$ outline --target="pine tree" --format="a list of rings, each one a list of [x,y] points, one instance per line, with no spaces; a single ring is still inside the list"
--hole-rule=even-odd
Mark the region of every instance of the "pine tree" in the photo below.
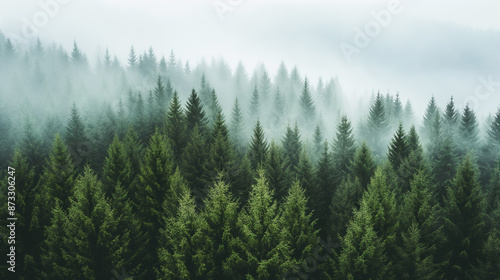
[[[447,105],[444,113],[443,120],[443,128],[445,135],[451,138],[455,137],[457,132],[459,121],[459,114],[455,107],[453,99],[453,97],[452,96],[450,101]]]
[[[143,148],[142,144],[140,142],[136,132],[133,127],[134,126],[129,126],[125,135],[123,142],[126,154],[130,160],[131,166],[131,179],[133,183],[135,181],[140,171],[140,167],[142,162]],[[135,195],[132,191],[132,189],[128,189],[128,194],[129,192],[130,197],[135,197]]]
[[[177,164],[181,163],[180,162],[180,158],[182,154],[187,141],[186,132],[186,121],[183,110],[181,106],[177,92],[175,90],[173,98],[170,103],[170,105],[167,116],[166,126],[166,136],[168,139],[173,150],[174,159]]]
[[[208,131],[208,120],[206,119],[205,112],[202,107],[200,99],[197,94],[195,90],[193,89],[191,94],[187,102],[186,109],[186,115],[187,135],[190,136],[193,132],[194,127],[198,125],[199,132],[203,135],[207,135]]]
[[[259,91],[261,94],[262,98],[264,101],[268,101],[269,99],[270,94],[271,90],[271,80],[265,68],[260,79],[260,84]]]
[[[299,163],[300,155],[302,151],[302,143],[300,139],[300,134],[297,123],[296,123],[293,131],[288,125],[284,139],[282,140],[282,144],[285,154],[285,158],[288,162],[290,170],[294,175],[297,170],[297,167]]]
[[[369,183],[370,183],[371,177],[375,174],[375,170],[376,166],[373,160],[371,152],[367,145],[363,142],[360,147],[358,151],[356,152],[352,168],[353,175],[358,179],[363,189],[366,189]]]
[[[366,204],[366,200],[363,200],[359,210],[355,210],[353,218],[349,223],[345,236],[341,240],[341,251],[332,264],[333,275],[330,275],[332,279],[340,280],[347,279],[369,279],[380,280],[391,279],[390,268],[385,250],[384,251],[385,243],[376,233],[373,228],[373,219]]]
[[[161,238],[160,246],[158,250],[159,261],[160,265],[157,274],[158,279],[180,279],[184,280],[193,279],[201,279],[200,269],[195,262],[195,255],[199,245],[203,242],[199,236],[199,228],[202,220],[197,214],[195,208],[195,202],[189,191],[186,191],[180,199],[177,214],[173,217],[164,217],[165,224],[160,231]]]
[[[265,162],[268,149],[268,144],[265,137],[262,127],[258,119],[254,129],[254,134],[253,134],[248,152],[249,159],[251,163],[252,169],[255,170],[261,165]]]
[[[438,108],[434,97],[433,96],[427,106],[424,116],[423,121],[423,126],[422,131],[423,129],[423,133],[427,138],[425,139],[430,139],[430,133],[432,129],[431,129],[435,120],[437,114],[438,116],[439,114],[439,108]]]
[[[208,105],[209,118],[209,122],[211,125],[216,122],[218,113],[221,112],[222,112],[222,108],[219,103],[218,100],[215,90],[212,89]]]
[[[128,64],[129,68],[131,71],[135,71],[138,65],[138,60],[133,46],[132,46],[129,53]]]
[[[337,241],[341,237],[345,235],[347,227],[353,215],[353,210],[358,209],[360,200],[361,200],[364,190],[358,180],[353,180],[349,179],[341,183],[335,190],[329,205],[329,215],[330,213],[329,222],[329,232],[334,240]]]
[[[240,275],[245,275],[247,279],[280,279],[284,272],[287,261],[289,261],[289,252],[290,248],[287,241],[281,237],[280,219],[278,211],[278,207],[273,197],[273,193],[269,186],[263,170],[259,170],[256,184],[253,185],[247,207],[243,208],[238,220],[238,226],[240,231],[241,241],[238,245],[241,249],[234,251],[239,253],[239,257],[233,256],[236,259],[242,259],[238,263],[242,265],[235,270]]]
[[[258,118],[260,115],[260,100],[259,93],[257,87],[257,85],[256,84],[252,94],[250,108],[250,115],[252,119]]]
[[[69,152],[58,134],[55,138],[52,151],[47,162],[44,167],[44,170],[39,183],[39,189],[34,197],[33,216],[31,222],[31,227],[37,230],[41,233],[45,226],[49,225],[51,210],[57,202],[63,211],[67,211],[70,206],[70,198],[73,194],[74,190],[74,182],[76,173],[74,165]]]
[[[319,158],[322,148],[323,141],[323,137],[320,126],[318,125],[317,125],[314,131],[313,138],[313,151],[312,151],[314,162],[316,162]]]
[[[266,177],[268,178],[270,187],[274,190],[275,196],[277,201],[280,202],[284,199],[288,191],[290,184],[289,174],[289,170],[284,159],[282,148],[272,141],[270,145],[268,153],[264,167]]]
[[[115,134],[112,144],[108,147],[108,154],[105,161],[103,172],[103,191],[106,198],[109,199],[115,191],[115,189],[118,185],[122,188],[127,190],[131,188],[132,180],[132,165],[128,156],[126,152],[125,147]]]
[[[138,218],[142,223],[142,230],[145,236],[143,247],[143,269],[148,271],[144,277],[151,278],[154,273],[153,268],[157,268],[158,262],[156,251],[158,247],[158,240],[159,230],[163,221],[163,203],[170,188],[170,177],[174,171],[174,166],[173,157],[171,149],[167,144],[166,138],[157,131],[151,137],[148,149],[146,149],[143,163],[138,179],[135,201],[138,211]]]
[[[34,126],[32,119],[27,118],[25,122],[23,134],[20,147],[21,151],[26,158],[28,164],[34,168],[34,183],[37,183],[41,173],[44,154],[42,154],[42,142],[36,132]]]
[[[467,104],[463,112],[460,125],[459,133],[462,146],[460,150],[461,154],[465,154],[468,150],[473,152],[477,151],[479,139],[478,135],[479,131],[478,125],[474,111],[470,108]]]
[[[81,119],[78,111],[74,103],[71,112],[70,120],[67,125],[65,135],[65,141],[68,146],[68,150],[72,156],[74,162],[80,171],[87,162],[88,155],[90,151],[90,143],[86,133],[85,125]]]
[[[393,108],[393,120],[398,122],[402,122],[403,112],[403,106],[400,99],[399,94],[398,92],[394,101]]]
[[[446,194],[446,190],[451,184],[456,173],[457,167],[458,165],[456,153],[453,144],[449,138],[445,138],[439,145],[438,148],[435,161],[432,162],[432,166],[433,176],[435,184],[435,193],[440,204],[443,205],[444,199]]]
[[[301,187],[299,182],[295,181],[290,188],[284,202],[281,207],[280,227],[284,233],[284,239],[287,240],[291,250],[291,259],[290,266],[297,266],[301,265],[303,261],[311,255],[317,243],[317,238],[318,230],[315,230],[315,221],[313,221],[313,216],[308,207],[308,200],[305,194],[305,190]]]
[[[410,190],[410,182],[413,178],[416,173],[422,170],[427,170],[427,165],[423,153],[423,149],[420,143],[419,138],[417,134],[414,125],[410,129],[410,130],[406,136],[406,141],[408,149],[408,156],[403,160],[401,164],[396,171],[396,174],[401,193],[404,193]]]
[[[405,132],[404,132],[402,124],[400,123],[396,132],[394,135],[392,140],[389,146],[388,154],[388,158],[391,164],[394,171],[397,171],[400,167],[403,161],[408,157],[409,153],[409,149],[407,141]]]
[[[451,279],[465,277],[470,278],[474,277],[473,268],[478,265],[478,259],[482,259],[482,249],[486,240],[485,225],[485,202],[481,192],[481,188],[477,181],[475,167],[469,154],[463,160],[458,170],[453,182],[453,186],[447,188],[447,194],[444,204],[444,231],[447,237],[447,241],[445,250],[449,255],[449,264],[445,272],[446,279]]]
[[[238,235],[238,229],[237,225],[238,219],[238,204],[235,199],[229,191],[229,185],[219,179],[209,191],[205,203],[205,207],[201,215],[204,222],[200,227],[201,240],[206,240],[201,250],[196,253],[195,257],[198,267],[202,267],[205,269],[204,274],[207,279],[235,279],[230,276],[236,275],[234,269],[238,269],[232,267],[232,255],[235,254],[232,249],[234,241],[232,240]]]
[[[308,198],[311,198],[314,194],[315,190],[315,186],[313,168],[308,155],[304,150],[301,154],[298,167],[297,168],[296,176],[297,180],[299,180],[301,185],[305,191]],[[314,205],[315,208],[318,205]],[[311,206],[313,205],[308,205]]]
[[[241,157],[244,153],[245,149],[244,140],[245,132],[243,127],[244,123],[243,115],[238,98],[236,98],[233,107],[231,116],[231,120],[229,128],[231,139],[235,146],[236,150]]]
[[[405,230],[401,234],[401,244],[398,248],[398,260],[396,263],[397,279],[440,279],[440,268],[437,262],[438,258],[436,255],[438,249],[443,245],[444,239],[442,228],[439,224],[439,208],[434,202],[432,194],[429,187],[429,179],[425,172],[419,171],[411,182],[411,191],[405,194],[400,215],[401,228]]]
[[[195,126],[186,147],[182,158],[183,160],[183,173],[186,180],[195,197],[198,206],[201,205],[208,189],[205,179],[205,163],[208,157],[208,153],[206,149],[205,138],[201,135],[197,126]]]
[[[328,221],[329,215],[328,206],[330,205],[335,188],[333,181],[334,180],[333,175],[334,168],[328,148],[328,143],[325,141],[322,151],[320,159],[319,159],[315,173],[315,182],[312,195],[309,200],[314,207],[314,216],[318,222],[318,226],[322,231],[320,232],[323,237],[329,230]]]
[[[212,182],[220,173],[227,173],[231,178],[234,168],[235,170],[234,153],[233,148],[229,138],[227,125],[225,123],[224,117],[221,111],[219,111],[214,127],[212,134],[213,141],[210,146],[209,155],[206,163],[206,167],[208,177],[206,178],[208,182]]]
[[[347,179],[348,175],[350,172],[352,161],[355,155],[356,148],[353,134],[353,130],[350,122],[345,114],[341,119],[340,123],[337,127],[336,138],[334,139],[333,146],[332,156],[334,163],[336,173],[334,178],[336,185],[339,185],[342,181]]]
[[[166,114],[167,100],[166,90],[163,84],[161,77],[158,75],[156,83],[156,86],[153,92],[154,100],[154,110],[153,108],[154,116],[154,122],[157,127],[160,128],[163,126],[163,122]]]
[[[370,109],[368,118],[368,122],[366,124],[366,129],[364,133],[364,139],[370,147],[374,153],[375,158],[377,161],[381,159],[382,154],[378,154],[385,150],[384,144],[386,143],[385,139],[388,131],[388,121],[384,105],[383,96],[379,93],[378,93],[374,102]]]
[[[50,225],[45,229],[45,238],[41,247],[41,268],[40,273],[43,279],[69,279],[72,275],[72,269],[69,268],[65,260],[64,255],[67,251],[60,245],[64,244],[65,232],[68,218],[66,213],[60,207],[59,203],[56,203],[51,213]]]
[[[117,247],[115,233],[116,235],[116,222],[113,216],[113,213],[101,190],[102,186],[94,173],[87,166],[75,186],[75,191],[64,228],[64,234],[62,240],[62,254],[65,266],[70,272],[68,279],[99,279],[112,277],[110,268],[115,267],[116,262],[120,257],[120,253]],[[52,238],[49,231],[47,238],[52,240]]]
[[[307,77],[304,82],[304,85],[300,99],[300,104],[302,115],[302,120],[303,118],[305,124],[309,124],[315,119],[316,111],[309,88]]]

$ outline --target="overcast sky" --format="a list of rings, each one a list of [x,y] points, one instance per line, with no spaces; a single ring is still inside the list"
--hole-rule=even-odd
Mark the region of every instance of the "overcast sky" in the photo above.
[[[17,39],[18,48],[22,48],[23,38],[30,37],[34,27],[36,34],[45,42],[55,42],[70,50],[74,39],[92,60],[107,47],[124,62],[132,45],[140,52],[152,46],[158,56],[168,55],[171,49],[184,61],[189,60],[192,64],[204,57],[209,61],[213,57],[223,56],[233,68],[240,59],[250,71],[258,62],[264,62],[273,75],[282,59],[289,68],[295,65],[315,83],[318,77],[338,76],[347,94],[358,97],[373,90],[399,92],[404,99],[410,98],[420,112],[433,94],[442,108],[453,94],[458,105],[468,101],[473,103],[476,110],[494,111],[500,103],[500,1],[406,1],[310,1],[207,0],[203,1],[116,0],[50,0],[26,1],[0,0],[0,30],[6,35]],[[44,11],[44,3],[52,3],[48,12]]]

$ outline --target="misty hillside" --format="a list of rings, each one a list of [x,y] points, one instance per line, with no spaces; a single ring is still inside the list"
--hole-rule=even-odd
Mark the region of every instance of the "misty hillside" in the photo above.
[[[264,62],[252,70],[241,62],[233,70],[223,58],[190,62],[176,56],[174,50],[138,49],[130,47],[127,61],[120,61],[111,48],[92,62],[76,40],[72,49],[39,40],[31,45],[15,45],[0,32],[0,167],[16,173],[2,173],[0,186],[5,190],[15,181],[15,216],[8,207],[8,191],[0,192],[2,221],[11,216],[17,217],[16,273],[24,279],[109,279],[123,272],[138,279],[500,279],[500,109],[483,121],[469,105],[458,111],[451,95],[445,107],[430,99],[424,114],[416,114],[411,100],[403,100],[398,92],[376,91],[354,103],[335,74],[312,81],[295,66],[282,62],[276,73],[268,71]],[[9,228],[1,227],[1,252],[9,252]],[[9,279],[9,256],[3,256],[0,279]]]

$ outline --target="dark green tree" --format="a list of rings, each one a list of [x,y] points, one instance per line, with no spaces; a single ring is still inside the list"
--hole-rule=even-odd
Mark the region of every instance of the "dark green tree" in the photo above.
[[[251,139],[250,146],[248,152],[248,156],[251,163],[252,169],[255,170],[261,165],[265,162],[268,150],[268,144],[265,138],[263,129],[259,120],[258,119],[255,126],[253,135]]]
[[[403,161],[408,157],[409,153],[409,149],[407,141],[405,132],[404,132],[402,124],[400,123],[396,132],[393,137],[388,150],[388,159],[390,162],[394,171],[397,171],[400,167]]]
[[[288,167],[285,162],[282,148],[272,141],[270,145],[267,157],[264,166],[265,174],[268,179],[270,187],[274,190],[275,196],[277,201],[280,202],[284,199],[287,193],[291,182],[289,177],[289,171]]]
[[[163,203],[170,190],[170,178],[174,171],[173,153],[164,136],[157,130],[150,139],[149,147],[146,149],[142,166],[138,178],[138,183],[136,189],[134,202],[138,208],[137,216],[140,221],[145,238],[143,242],[142,269],[148,272],[145,275],[146,279],[150,279],[154,274],[154,268],[158,268],[158,259],[157,254],[159,230],[163,222]]]
[[[186,109],[186,117],[187,135],[190,136],[193,132],[195,126],[199,126],[198,127],[199,132],[203,135],[207,135],[208,131],[208,121],[205,115],[205,111],[204,111],[199,97],[195,90],[193,89],[189,98],[187,102]]]
[[[465,155],[469,151],[474,153],[478,150],[479,134],[479,130],[478,125],[474,111],[467,104],[463,112],[461,119],[459,130],[460,142],[460,146],[459,151],[461,155]]]
[[[383,96],[379,93],[378,93],[374,102],[370,109],[367,123],[363,133],[363,137],[367,144],[373,150],[375,161],[380,161],[386,149],[385,145],[389,127],[388,126],[389,124],[384,105]]]
[[[108,149],[108,154],[105,161],[103,172],[103,191],[106,198],[109,199],[115,191],[116,186],[119,185],[122,189],[128,190],[131,188],[132,180],[132,165],[130,160],[126,152],[125,146],[118,138],[116,135]]]
[[[188,183],[188,185],[192,191],[198,205],[202,205],[204,199],[208,190],[208,186],[205,180],[206,176],[205,163],[208,157],[208,153],[206,146],[205,138],[201,135],[197,126],[195,126],[185,149],[183,156],[183,174]]]
[[[87,162],[88,155],[90,151],[90,143],[86,133],[85,125],[84,124],[77,109],[74,103],[71,112],[70,119],[66,127],[65,138],[66,144],[75,164],[78,168],[80,171]]]
[[[186,121],[183,110],[181,106],[177,92],[175,90],[173,98],[170,103],[170,105],[167,116],[166,126],[166,130],[165,132],[168,139],[172,148],[175,162],[179,165],[180,163],[180,158],[184,150],[186,143],[187,139],[186,134]]]
[[[352,166],[352,170],[353,174],[359,181],[363,189],[366,189],[370,182],[371,178],[375,173],[376,165],[374,162],[371,152],[367,145],[363,142],[360,147],[356,152]]]
[[[294,174],[296,173],[300,158],[300,155],[302,151],[302,143],[300,139],[300,135],[299,128],[296,122],[294,129],[292,130],[290,126],[287,126],[286,134],[283,140],[282,139],[282,144],[284,151],[285,158],[289,165],[290,171]]]
[[[350,172],[352,162],[355,156],[356,149],[352,126],[346,115],[343,115],[340,122],[337,128],[336,137],[334,140],[333,145],[332,156],[335,169],[335,178],[333,178],[337,186],[344,180],[346,180]]]
[[[445,251],[448,255],[449,264],[445,272],[445,279],[453,279],[457,276],[460,280],[465,277],[469,279],[474,277],[474,269],[482,258],[482,251],[487,237],[485,230],[485,201],[481,191],[481,187],[478,182],[475,167],[470,155],[464,156],[464,158],[453,181],[453,185],[447,188],[447,195],[444,202],[444,231],[447,239]]]

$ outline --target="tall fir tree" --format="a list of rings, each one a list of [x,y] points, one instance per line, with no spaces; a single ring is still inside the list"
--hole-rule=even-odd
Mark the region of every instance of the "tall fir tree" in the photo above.
[[[270,145],[268,153],[264,167],[266,177],[268,178],[270,187],[274,190],[275,195],[277,202],[282,202],[288,192],[289,187],[291,182],[289,176],[289,171],[288,167],[285,162],[282,148],[272,141]]]
[[[165,128],[165,134],[169,141],[172,148],[175,162],[179,165],[180,163],[180,159],[185,147],[187,139],[186,134],[186,121],[185,116],[177,93],[175,90],[173,98],[170,103]]]
[[[444,231],[447,237],[447,242],[444,249],[448,256],[449,263],[445,271],[445,279],[464,278],[474,278],[474,269],[482,258],[482,250],[486,241],[485,222],[485,201],[481,191],[481,187],[478,182],[475,167],[470,155],[464,156],[464,158],[453,181],[453,185],[447,188],[447,194],[444,203]]]
[[[468,104],[467,104],[464,109],[461,119],[459,130],[460,140],[461,146],[460,144],[459,153],[462,155],[464,155],[469,151],[473,153],[477,152],[479,141],[479,130],[478,125],[474,111],[470,108]]]
[[[334,162],[335,170],[335,178],[333,178],[337,186],[343,181],[347,179],[350,172],[352,161],[355,155],[356,148],[355,143],[352,125],[345,114],[341,119],[341,120],[337,127],[336,137],[333,143],[332,157]]]
[[[116,221],[110,206],[106,200],[102,191],[102,184],[88,166],[84,168],[83,175],[76,181],[75,190],[64,227],[64,234],[62,240],[62,254],[64,261],[64,267],[70,271],[69,278],[74,279],[106,279],[112,277],[111,268],[115,267],[117,261],[121,258],[120,253],[116,239]],[[47,234],[47,238],[51,239],[50,230]]]
[[[290,171],[294,174],[296,173],[300,158],[300,155],[302,151],[302,141],[301,143],[299,128],[296,122],[294,129],[289,126],[287,126],[285,137],[283,138],[282,143],[285,155],[285,159],[286,159],[289,165]]]
[[[394,171],[397,171],[402,163],[409,155],[409,149],[406,137],[407,137],[405,132],[401,123],[400,123],[396,132],[393,137],[388,150],[388,158],[391,164]]]
[[[304,84],[301,97],[300,98],[300,106],[302,115],[302,119],[306,125],[309,124],[309,125],[315,120],[316,110],[310,91],[308,82],[307,77],[304,82]]]
[[[363,189],[366,189],[370,182],[371,178],[375,173],[376,165],[374,162],[371,151],[368,147],[364,141],[360,147],[357,151],[355,155],[352,167],[353,176],[358,179]]]
[[[188,183],[188,185],[192,191],[198,206],[201,206],[208,190],[208,186],[205,180],[205,163],[208,157],[208,151],[206,150],[205,137],[201,135],[197,125],[195,126],[186,147],[182,158],[183,162],[182,168],[184,176]]]
[[[124,144],[117,138],[119,137],[115,135],[115,137],[112,142],[108,149],[108,154],[105,161],[103,172],[103,191],[106,198],[109,199],[115,191],[115,189],[118,185],[122,188],[127,190],[131,188],[132,180],[132,165],[130,160],[126,152]]]
[[[204,111],[199,97],[195,90],[193,89],[189,98],[186,105],[186,117],[187,135],[190,136],[193,132],[194,127],[198,125],[198,129],[201,134],[207,136],[208,132],[208,121],[205,115],[205,111]]]
[[[268,150],[268,144],[265,138],[263,129],[259,120],[258,119],[255,126],[253,135],[251,139],[250,146],[248,152],[248,156],[253,170],[257,169],[265,162]]]
[[[87,163],[88,155],[90,151],[90,143],[88,138],[86,132],[85,126],[81,118],[78,110],[75,104],[73,104],[71,111],[70,119],[67,125],[65,135],[65,141],[68,146],[68,149],[72,157],[75,164],[78,168],[78,170],[82,170],[83,166]]]
[[[149,147],[145,151],[143,163],[138,178],[138,183],[136,187],[134,202],[138,210],[137,215],[142,224],[142,231],[145,237],[142,250],[143,251],[142,266],[145,271],[149,271],[145,275],[146,278],[154,277],[154,269],[158,267],[158,259],[157,254],[159,231],[163,221],[163,203],[166,197],[169,193],[170,185],[170,177],[174,171],[174,164],[172,151],[166,140],[164,135],[160,134],[157,130],[150,139]]]
[[[369,146],[372,150],[374,154],[374,158],[376,161],[380,161],[386,149],[385,145],[388,131],[389,127],[388,120],[386,113],[386,110],[384,106],[383,96],[379,93],[378,93],[375,100],[370,109],[367,123],[365,124],[366,128],[363,135],[364,139]]]

